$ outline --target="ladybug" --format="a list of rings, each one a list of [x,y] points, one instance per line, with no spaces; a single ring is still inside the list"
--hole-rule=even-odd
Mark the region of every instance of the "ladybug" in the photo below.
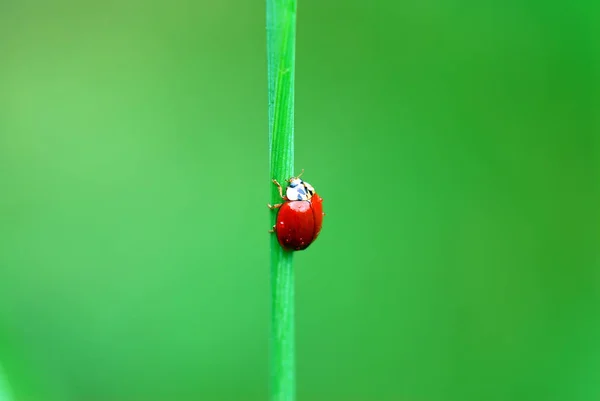
[[[274,179],[271,181],[278,187],[283,203],[267,206],[271,209],[278,209],[276,223],[270,232],[275,233],[279,243],[283,249],[290,251],[306,249],[317,237],[321,231],[323,218],[322,199],[310,184],[300,179],[301,174],[297,177],[293,177],[288,180],[289,184],[286,189],[286,194],[284,197],[282,186]]]

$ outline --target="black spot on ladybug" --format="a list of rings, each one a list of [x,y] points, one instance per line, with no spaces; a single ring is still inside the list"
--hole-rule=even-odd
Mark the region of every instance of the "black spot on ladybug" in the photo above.
[[[298,198],[297,200],[300,201],[303,199],[302,194],[301,196],[299,193]]]
[[[289,186],[292,188],[296,187],[298,184],[296,182],[292,181]]]

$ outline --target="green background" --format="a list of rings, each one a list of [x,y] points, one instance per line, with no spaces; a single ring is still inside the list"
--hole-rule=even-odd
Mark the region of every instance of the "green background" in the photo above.
[[[326,216],[321,237],[307,251],[296,254],[298,399],[314,401],[481,401],[596,400],[600,398],[600,253],[599,249],[600,11],[597,1],[552,2],[437,0],[384,1],[300,0],[298,11],[296,126],[296,167],[323,197]],[[1,1],[0,6],[0,364],[15,400],[81,401],[156,400],[264,400],[268,399],[269,263],[267,88],[264,2]]]

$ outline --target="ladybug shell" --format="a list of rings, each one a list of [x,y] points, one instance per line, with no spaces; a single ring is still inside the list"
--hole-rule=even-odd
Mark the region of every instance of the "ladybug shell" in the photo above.
[[[275,231],[281,247],[287,250],[302,250],[307,248],[317,237],[321,230],[323,217],[322,198],[315,193],[310,200],[285,202],[281,207],[278,213],[276,222]]]

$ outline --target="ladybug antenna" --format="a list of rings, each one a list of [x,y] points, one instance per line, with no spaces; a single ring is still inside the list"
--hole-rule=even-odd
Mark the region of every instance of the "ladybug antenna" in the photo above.
[[[301,173],[297,176],[296,177],[292,177],[286,181],[290,182],[295,179],[299,179],[303,174],[304,173],[304,169],[302,169]]]

